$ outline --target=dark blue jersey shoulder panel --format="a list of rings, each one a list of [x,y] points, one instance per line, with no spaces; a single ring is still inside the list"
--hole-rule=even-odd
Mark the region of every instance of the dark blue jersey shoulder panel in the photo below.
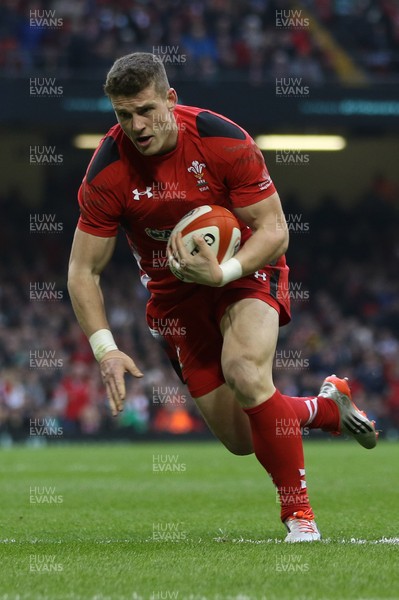
[[[112,163],[120,159],[119,150],[116,142],[113,137],[110,136],[105,138],[100,148],[94,158],[89,168],[87,175],[87,180],[89,183],[94,180],[95,177],[108,166]]]
[[[216,115],[206,111],[202,111],[197,115],[196,120],[197,129],[200,137],[220,137],[244,140],[246,136],[243,130],[236,125]]]

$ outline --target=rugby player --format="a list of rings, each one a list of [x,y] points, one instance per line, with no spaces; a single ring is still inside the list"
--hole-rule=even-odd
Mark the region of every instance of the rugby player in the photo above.
[[[275,484],[279,494],[282,520],[288,531],[285,542],[316,541],[321,538],[308,497],[301,432],[301,427],[320,428],[326,431],[351,434],[363,447],[372,448],[376,443],[375,424],[352,403],[348,382],[333,375],[324,380],[317,398],[286,397],[273,385],[272,368],[280,326],[289,322],[288,269],[284,255],[288,246],[288,233],[279,196],[267,170],[262,154],[246,131],[230,120],[207,109],[178,105],[176,91],[170,85],[162,62],[153,54],[139,52],[119,58],[108,72],[104,88],[114,108],[117,121],[101,141],[89,165],[78,195],[81,212],[71,251],[68,285],[75,314],[90,343],[99,365],[113,415],[123,410],[125,394],[124,373],[143,376],[133,359],[117,348],[108,323],[100,285],[100,275],[112,256],[119,227],[123,228],[140,271],[142,282],[150,292],[146,318],[151,332],[162,340],[171,361],[188,388],[209,427],[228,449],[238,455],[254,453]],[[220,266],[203,238],[196,239],[199,252],[193,256],[187,253],[179,235],[169,239],[173,227],[189,210],[205,204],[218,204],[234,212],[241,225],[242,243],[236,256]],[[178,280],[167,267],[160,268],[153,258],[168,253],[180,266],[189,283]],[[179,326],[160,331],[158,325],[169,321]],[[161,189],[175,192],[160,197]]]

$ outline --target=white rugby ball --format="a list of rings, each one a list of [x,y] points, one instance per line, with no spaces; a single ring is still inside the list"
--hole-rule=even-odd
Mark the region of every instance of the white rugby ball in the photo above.
[[[174,228],[171,235],[181,232],[183,243],[190,254],[196,254],[198,249],[193,239],[194,234],[203,237],[221,265],[236,254],[240,246],[241,236],[240,225],[234,214],[224,207],[216,205],[203,205],[192,210],[181,219]],[[184,275],[180,269],[180,265],[173,257],[168,263],[171,271],[178,279],[185,281]]]

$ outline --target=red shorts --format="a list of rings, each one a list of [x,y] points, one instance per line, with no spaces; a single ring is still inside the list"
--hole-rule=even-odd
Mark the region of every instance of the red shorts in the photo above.
[[[279,314],[280,327],[290,321],[290,304],[288,291],[288,268],[278,269],[268,267],[251,275],[232,282],[221,288],[198,285],[188,297],[180,301],[169,297],[151,297],[147,305],[147,322],[153,336],[161,341],[174,367],[188,387],[192,397],[197,398],[210,392],[225,382],[221,366],[221,354],[223,339],[220,329],[220,322],[227,307],[241,299],[250,298],[258,298],[276,309]]]

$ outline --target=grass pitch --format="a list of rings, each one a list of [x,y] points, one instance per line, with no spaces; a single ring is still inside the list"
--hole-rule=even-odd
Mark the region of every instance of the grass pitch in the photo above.
[[[122,445],[83,445],[36,448],[16,447],[0,452],[1,489],[0,494],[0,600],[326,600],[399,598],[399,540],[398,495],[399,444],[381,442],[374,451],[363,450],[354,441],[306,442],[307,477],[312,503],[325,541],[312,544],[283,544],[285,530],[279,520],[279,511],[273,486],[254,457],[234,457],[216,443],[194,443]]]

